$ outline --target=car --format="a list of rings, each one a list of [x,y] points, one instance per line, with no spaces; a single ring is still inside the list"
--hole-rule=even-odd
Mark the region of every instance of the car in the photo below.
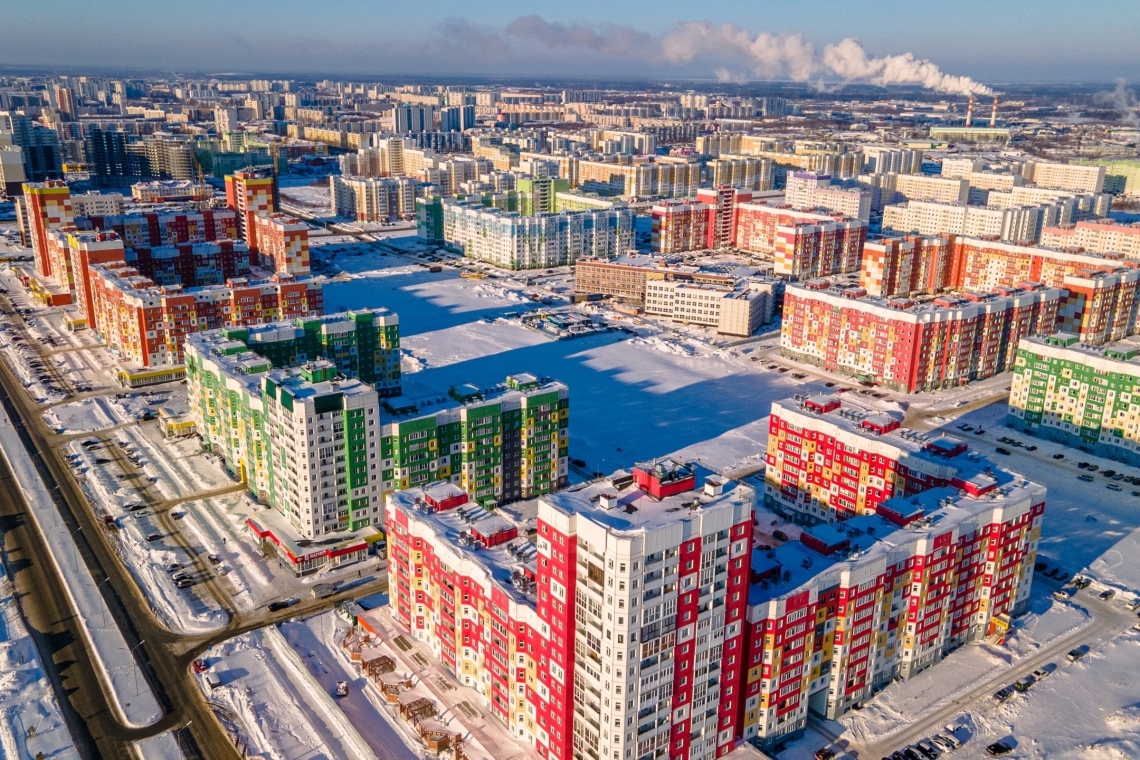
[[[1003,455],[1010,455],[1011,451],[1004,447],[996,447],[996,452]]]
[[[953,731],[951,726],[947,726],[945,731],[936,737],[941,739],[948,744],[949,744],[952,750],[960,748],[963,743],[956,735],[956,726]]]
[[[1058,454],[1054,454],[1052,458],[1056,460],[1065,459],[1064,454],[1060,453],[1056,453]]]
[[[1059,601],[1066,601],[1072,597],[1072,592],[1065,589],[1059,589],[1052,592],[1052,597]]]
[[[1020,692],[1027,692],[1036,682],[1036,678],[1031,675],[1019,679],[1014,684],[1015,689]]]
[[[1074,662],[1084,657],[1090,651],[1090,647],[1087,645],[1082,645],[1069,651],[1066,656],[1070,662]]]
[[[783,532],[779,530],[774,530],[772,536],[776,539],[782,541],[790,541],[789,536]]]
[[[182,569],[182,565],[178,563],[171,563],[166,568],[168,573],[175,573]]]
[[[1033,671],[1033,677],[1040,681],[1051,675],[1056,668],[1055,663],[1048,663]]]
[[[185,516],[185,512],[172,512],[171,515],[172,519],[177,520],[181,520]]]
[[[1012,695],[1012,691],[1008,687],[1004,687],[993,694],[994,699],[999,702],[1003,702],[1007,699]]]
[[[921,755],[929,760],[932,760],[940,755],[940,751],[925,740],[915,743],[915,748]]]
[[[195,673],[202,673],[208,670],[208,666],[204,659],[199,658],[194,660],[192,664]]]
[[[1133,490],[1135,491],[1131,491],[1131,495],[1135,497],[1140,497],[1140,491]]]
[[[154,542],[159,540],[163,537],[162,534],[156,533],[152,533],[145,536],[148,542]]]
[[[1133,599],[1125,603],[1125,608],[1130,611],[1135,611],[1140,609],[1140,599]]]
[[[1110,483],[1105,486],[1109,489],[1116,491],[1121,491],[1122,487],[1116,483]]]
[[[1111,478],[1117,473],[1113,470],[1109,469],[1105,470],[1101,473],[1104,477]]]
[[[1036,451],[1038,447],[1035,445],[1025,446],[1026,451]]]
[[[1079,480],[1087,482],[1091,482],[1095,479],[1091,475],[1083,474],[1078,476]]]
[[[276,612],[293,606],[296,602],[296,600],[290,599],[280,600],[272,602],[268,605],[268,610],[271,612]]]
[[[1124,479],[1124,474],[1122,473],[1116,473],[1118,474],[1114,475],[1112,479],[1116,481],[1120,481]]]
[[[190,587],[196,584],[198,582],[192,578],[182,578],[182,579],[175,581],[175,586],[180,589],[185,589]]]
[[[1106,601],[1110,600],[1115,597],[1116,593],[1114,589],[1108,589],[1099,593],[1099,598]]]
[[[908,747],[903,749],[903,757],[907,760],[922,760],[920,754],[912,747]]]
[[[1078,463],[1077,467],[1079,468],[1077,469],[1085,469],[1089,467],[1089,463],[1083,461]]]
[[[827,746],[816,751],[814,755],[815,760],[831,760],[836,756],[836,752]]]
[[[957,748],[947,739],[947,738],[941,735],[932,736],[929,741],[939,749],[945,752],[950,752]]]
[[[992,756],[998,756],[1007,754],[1013,750],[1013,747],[1003,741],[999,741],[991,744],[986,747],[986,752]]]
[[[222,560],[221,556],[217,554],[209,554],[207,558],[211,564],[221,564]]]
[[[1091,464],[1087,465],[1087,470],[1090,472],[1095,472],[1099,470],[1099,465]]]
[[[1073,579],[1073,585],[1078,589],[1084,589],[1091,585],[1091,579],[1082,576],[1078,576]]]

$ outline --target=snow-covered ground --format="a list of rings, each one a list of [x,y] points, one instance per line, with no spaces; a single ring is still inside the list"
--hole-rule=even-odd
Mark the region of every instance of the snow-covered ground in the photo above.
[[[98,396],[54,406],[42,414],[44,422],[61,434],[91,432],[122,424],[141,420],[147,410],[162,404],[168,399],[169,394],[144,395],[137,393],[124,393],[111,396]]]
[[[185,756],[179,746],[177,736],[172,732],[164,732],[152,737],[135,742],[133,746],[138,756],[145,760],[182,760]]]
[[[203,657],[222,685],[212,690],[206,685],[206,674],[195,676],[208,699],[224,709],[223,724],[239,736],[247,757],[280,760],[303,760],[316,757],[327,757],[342,760],[374,760],[378,757],[350,720],[308,670],[302,658],[289,644],[275,626],[270,626],[229,640],[210,649]],[[403,759],[407,755],[391,754],[384,758]],[[371,727],[366,725],[359,728],[366,731]]]
[[[402,368],[405,373],[413,373],[424,369],[435,368],[499,354],[504,352],[546,343],[549,339],[514,322],[499,320],[492,322],[479,322],[467,323],[427,333],[422,333],[402,338],[401,343],[403,357]]]
[[[79,561],[74,537],[62,520],[57,508],[5,411],[0,408],[0,446],[28,504],[30,513],[47,540],[53,562],[83,623],[89,648],[108,683],[113,705],[122,719],[129,724],[139,726],[150,724],[162,715],[162,711],[122,634],[112,618],[107,617],[100,590],[85,563]]]
[[[0,755],[11,760],[29,760],[40,756],[63,760],[79,757],[65,723],[54,691],[41,665],[37,651],[19,611],[14,595],[14,588],[0,564]]]

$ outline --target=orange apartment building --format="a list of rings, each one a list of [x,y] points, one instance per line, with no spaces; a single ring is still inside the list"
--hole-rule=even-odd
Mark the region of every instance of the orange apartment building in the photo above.
[[[307,224],[285,214],[275,213],[269,215],[252,217],[260,262],[263,266],[272,268],[276,272],[297,275],[306,275],[310,273],[308,230]]]

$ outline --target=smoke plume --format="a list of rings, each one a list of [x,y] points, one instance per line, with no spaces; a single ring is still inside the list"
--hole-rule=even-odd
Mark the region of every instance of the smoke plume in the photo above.
[[[821,57],[803,34],[755,33],[732,24],[716,24],[706,21],[684,21],[658,37],[630,27],[610,25],[596,27],[549,22],[534,14],[515,19],[506,29],[507,35],[533,41],[549,48],[559,47],[582,48],[609,55],[632,57],[650,63],[688,64],[695,61],[708,62],[719,81],[744,81],[749,73],[758,78],[786,77],[794,81],[808,82],[814,77],[837,77],[846,81],[865,81],[878,85],[915,84],[939,92],[962,95],[992,95],[990,88],[968,77],[947,74],[932,62],[909,53],[876,58],[869,55],[857,39],[849,38],[825,47]]]
[[[1094,99],[1098,103],[1113,109],[1119,114],[1122,122],[1129,126],[1140,127],[1140,103],[1134,90],[1128,88],[1126,80],[1118,79],[1114,90],[1110,92],[1101,92],[1096,94]]]

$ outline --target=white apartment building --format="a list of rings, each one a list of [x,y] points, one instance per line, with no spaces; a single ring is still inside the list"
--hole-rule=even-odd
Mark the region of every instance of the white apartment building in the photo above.
[[[120,215],[124,213],[124,196],[119,193],[102,193],[93,191],[88,193],[71,196],[71,201],[73,217],[100,216],[107,216]]]
[[[462,255],[512,270],[556,267],[571,264],[581,257],[613,258],[634,247],[634,210],[619,208],[527,216],[480,206],[471,206],[451,198],[442,200],[444,242],[448,247]]]
[[[414,217],[416,195],[420,184],[419,180],[408,177],[359,177],[339,175],[332,175],[330,185],[334,213],[339,216],[360,221],[393,221]]]
[[[796,210],[806,210],[817,209],[840,213],[849,217],[869,221],[872,203],[872,193],[862,189],[845,189],[831,185],[831,176],[809,172],[793,172],[786,175],[785,202]]]
[[[216,133],[219,137],[227,133],[238,131],[240,124],[238,111],[236,108],[216,107],[214,111]]]
[[[1005,172],[996,172],[984,171],[970,173],[966,178],[969,183],[969,194],[968,203],[975,205],[986,205],[990,191],[1009,192],[1015,187],[1024,185],[1024,177],[1020,174]]]
[[[708,161],[705,167],[705,179],[713,187],[726,187],[756,190],[772,190],[774,179],[774,163],[771,159],[729,155],[725,154]]]
[[[864,146],[862,150],[864,157],[864,171],[869,174],[884,174],[888,173],[905,174],[919,174],[922,170],[923,151],[919,149],[901,148],[893,148],[885,146]]]
[[[949,233],[974,237],[996,237],[1001,240],[1011,242],[1037,242],[1043,215],[1041,207],[1031,206],[1011,208],[992,208],[917,201],[911,201],[907,203],[887,206],[883,210],[882,228],[903,234],[914,233],[925,235],[937,235]]]
[[[918,175],[900,175],[892,175],[892,188],[896,197],[902,196],[901,200],[913,200],[962,205],[968,203],[969,185],[967,179],[951,179]]]
[[[1056,248],[1080,247],[1086,251],[1097,253],[1119,253],[1131,259],[1140,259],[1140,224],[1125,225],[1104,219],[1092,221],[1082,221],[1070,226],[1045,228],[1042,232],[1040,243],[1043,247]]]
[[[664,317],[674,321],[716,328],[718,334],[748,336],[772,318],[775,299],[773,282],[758,280],[746,280],[735,288],[725,286],[649,278],[646,283],[645,314]]]
[[[984,171],[986,167],[985,162],[971,158],[948,158],[942,160],[940,173],[942,178],[951,179],[964,179],[968,178],[970,174]]]
[[[337,379],[335,365],[323,359],[298,368],[269,371],[262,385],[266,434],[263,440],[268,464],[268,486],[273,502],[300,536],[310,539],[358,528],[362,524],[383,525],[378,458],[380,454],[380,413],[377,393],[371,386],[354,379]]]
[[[1004,192],[990,191],[987,200],[987,206],[994,208],[1003,208],[1033,205],[1042,207],[1044,211],[1043,224],[1047,226],[1069,225],[1081,221],[1105,217],[1110,209],[1112,197],[1108,194],[1081,194],[1067,191],[1028,186],[1015,186],[1008,193]]]
[[[1027,180],[1040,188],[1060,190],[1088,194],[1098,194],[1103,191],[1106,172],[1105,166],[1036,162],[1027,163],[1023,170]]]

